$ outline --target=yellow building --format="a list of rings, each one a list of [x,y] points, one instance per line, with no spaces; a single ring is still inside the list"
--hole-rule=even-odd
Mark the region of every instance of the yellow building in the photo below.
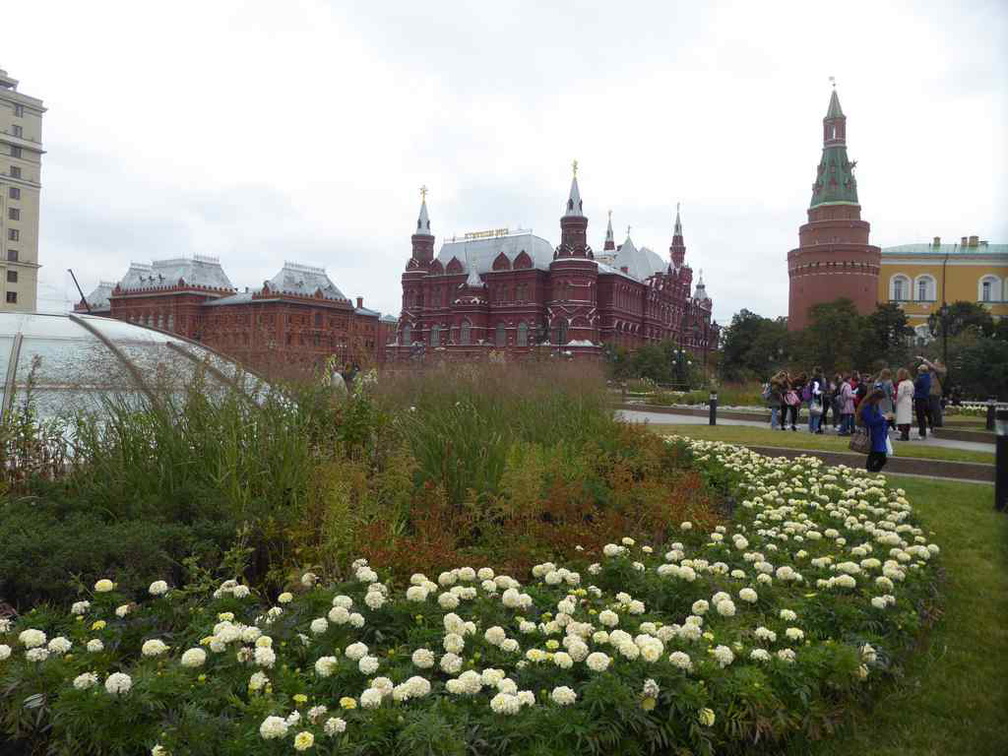
[[[995,319],[1008,316],[1008,244],[991,244],[974,236],[962,237],[960,243],[944,244],[936,236],[931,244],[908,244],[882,248],[878,295],[878,302],[898,302],[907,315],[909,323],[922,338],[930,338],[927,328],[928,317],[939,310],[943,302],[968,301],[980,304],[987,308]]]
[[[45,111],[41,100],[16,91],[18,83],[0,68],[0,289],[0,311],[10,310],[31,311],[37,309],[40,179],[42,154],[41,133],[42,116]]]

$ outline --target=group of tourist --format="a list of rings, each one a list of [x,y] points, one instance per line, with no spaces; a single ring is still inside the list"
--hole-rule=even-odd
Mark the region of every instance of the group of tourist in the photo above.
[[[899,431],[899,440],[908,441],[915,414],[919,438],[925,438],[929,429],[942,426],[942,383],[947,369],[939,362],[932,362],[918,355],[914,372],[901,366],[894,375],[891,369],[885,368],[875,374],[852,371],[835,374],[832,378],[827,378],[820,367],[814,367],[811,373],[779,371],[763,386],[763,397],[771,413],[771,429],[786,431],[789,424],[792,431],[797,431],[799,408],[806,408],[808,415],[808,432],[820,434],[830,427],[829,419],[832,412],[832,429],[840,436],[851,436],[860,425],[870,434],[871,445],[867,463],[868,470],[877,471],[884,465],[891,449],[888,431],[892,427]]]

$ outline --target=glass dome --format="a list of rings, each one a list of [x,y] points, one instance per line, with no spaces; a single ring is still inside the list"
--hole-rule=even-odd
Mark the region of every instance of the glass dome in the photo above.
[[[29,397],[39,419],[70,416],[80,411],[100,411],[103,400],[114,397],[137,400],[150,399],[179,391],[199,374],[209,391],[220,392],[236,388],[249,392],[249,375],[237,365],[204,346],[174,335],[113,319],[81,314],[0,313],[0,376],[4,377],[2,404],[3,418],[8,417],[16,402],[20,404]]]

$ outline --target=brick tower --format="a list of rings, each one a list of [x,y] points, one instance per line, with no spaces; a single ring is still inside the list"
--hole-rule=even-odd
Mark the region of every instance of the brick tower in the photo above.
[[[788,252],[789,295],[788,329],[793,331],[802,329],[807,325],[808,308],[814,304],[832,301],[842,297],[852,300],[861,314],[870,313],[875,307],[881,254],[879,248],[869,244],[870,223],[861,220],[854,169],[857,163],[848,160],[846,145],[846,121],[835,88],[831,95],[828,111],[824,120],[823,149],[808,211],[808,222],[799,228],[799,247]]]
[[[576,174],[578,161],[574,161],[572,182],[564,213],[560,220],[561,230],[561,241],[555,252],[549,268],[550,272],[551,295],[547,309],[551,344],[560,347],[573,344],[575,348],[598,344],[599,332],[597,312],[597,291],[598,267],[591,249],[587,242],[587,218],[584,214]]]

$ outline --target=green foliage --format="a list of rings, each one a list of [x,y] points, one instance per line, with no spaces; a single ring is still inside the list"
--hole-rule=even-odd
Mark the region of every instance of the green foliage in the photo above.
[[[788,362],[792,348],[784,318],[768,319],[744,309],[734,315],[730,324],[723,332],[721,340],[721,374],[724,379],[738,381],[764,380]]]
[[[950,339],[968,332],[973,332],[977,335],[988,337],[994,335],[995,327],[993,319],[990,313],[984,306],[974,302],[966,301],[956,301],[945,306],[944,312],[940,310],[931,314],[928,319],[928,325],[932,335],[938,338],[942,337],[946,334]]]
[[[619,381],[640,380],[674,386],[687,390],[705,385],[706,381],[703,358],[679,347],[678,343],[672,340],[651,344],[647,344],[631,351],[607,345],[604,356],[612,377]]]

